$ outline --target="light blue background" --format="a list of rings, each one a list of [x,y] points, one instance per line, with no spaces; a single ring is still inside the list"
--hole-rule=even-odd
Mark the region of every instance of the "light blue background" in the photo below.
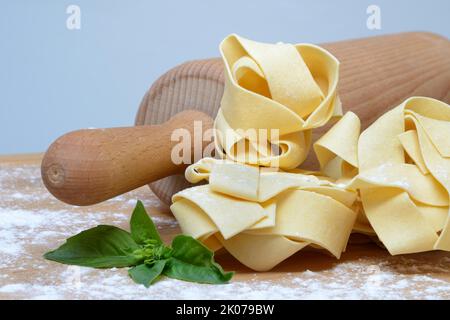
[[[450,0],[408,1],[404,0],[286,1],[237,0],[219,1],[144,1],[78,0],[66,1],[0,0],[0,154],[44,151],[53,140],[65,132],[80,128],[132,125],[137,108],[143,95],[153,81],[168,69],[187,60],[218,56],[218,44],[229,33],[237,33],[256,40],[268,42],[311,42],[316,43],[405,31],[421,30],[432,31],[450,37],[449,21]],[[381,7],[382,19],[382,31],[372,31],[366,28],[366,9],[371,3]],[[71,3],[81,7],[81,30],[70,31],[66,27],[66,9]]]

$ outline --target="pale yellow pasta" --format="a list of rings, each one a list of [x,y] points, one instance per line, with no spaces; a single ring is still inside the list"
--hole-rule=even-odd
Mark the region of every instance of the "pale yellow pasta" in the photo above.
[[[409,156],[417,167],[420,169],[423,174],[429,173],[424,161],[421,151],[418,139],[416,130],[409,130],[399,135],[398,137],[405,151]]]
[[[361,126],[359,118],[353,112],[347,112],[341,120],[319,139],[314,145],[314,150],[317,156],[322,172],[328,176],[337,179],[343,176],[350,176],[353,172],[352,168],[358,167],[357,144]],[[342,143],[342,141],[346,141],[346,143]]]
[[[340,117],[342,107],[336,92],[339,66],[338,61],[326,51],[314,45],[267,44],[251,41],[232,34],[222,42],[220,47],[225,66],[225,91],[215,123],[217,152],[222,159],[205,158],[188,167],[185,174],[187,180],[193,183],[204,181],[209,183],[181,191],[173,197],[171,209],[184,232],[200,240],[212,250],[224,248],[243,264],[255,270],[263,271],[268,270],[305,247],[323,249],[338,259],[345,250],[351,233],[356,232],[368,235],[381,242],[391,254],[405,254],[439,249],[450,251],[450,229],[449,206],[450,182],[450,106],[433,98],[413,97],[387,112],[361,133],[361,123],[356,114],[348,112],[313,145],[321,168],[320,172],[305,171],[297,168],[305,159],[311,144],[311,129],[324,125],[333,117]],[[250,129],[270,130],[265,136],[253,135]],[[278,154],[273,151],[273,145],[280,149]],[[271,133],[270,129],[277,129],[279,134]]]
[[[419,210],[408,196],[406,192],[392,188],[373,188],[360,191],[366,215],[380,240],[381,240],[391,254],[410,253],[432,250],[434,243],[437,241],[438,237],[435,231],[422,216]]]
[[[365,213],[378,237],[392,254],[419,252],[433,249],[450,250],[449,224],[448,220],[450,181],[450,159],[447,154],[449,139],[443,139],[444,135],[450,135],[450,127],[442,123],[450,123],[450,106],[434,99],[419,97],[413,97],[379,118],[375,123],[362,133],[358,143],[360,165],[358,179],[373,182],[355,185],[361,192]],[[417,133],[418,146],[414,146],[416,138],[411,139],[412,143],[404,142],[406,125],[415,127],[408,135]],[[412,160],[416,159],[421,164],[405,164],[405,152],[409,150]],[[447,213],[446,224],[442,226],[442,213],[445,209]],[[433,211],[434,216],[429,218],[423,216]],[[399,195],[392,196],[393,189]],[[415,204],[413,200],[419,202],[420,206]],[[435,209],[431,207],[439,207],[443,209]],[[420,170],[420,165],[425,167]],[[404,149],[403,145],[409,146]]]
[[[177,199],[186,199],[193,203],[210,219],[225,238],[231,237],[238,233],[247,229],[259,222],[268,216],[262,205],[256,202],[247,201],[232,197],[210,190],[209,186],[199,186],[183,190],[174,196],[174,204],[177,204]],[[184,210],[179,210],[182,214]],[[176,217],[179,215],[174,212]]]
[[[278,264],[298,251],[309,245],[309,243],[290,240],[287,237],[275,235],[255,235],[247,233],[242,233],[227,240],[225,240],[218,235],[219,239],[225,248],[236,258],[245,265],[257,271],[266,271],[271,269]]]
[[[337,97],[337,88],[339,63],[331,54],[319,47],[307,44],[264,44],[245,39],[236,35],[231,35],[221,42],[220,48],[225,67],[225,88],[221,103],[221,107],[215,120],[217,150],[222,156],[236,161],[267,166],[274,166],[286,169],[295,168],[306,158],[311,138],[311,129],[324,125],[335,113],[335,105],[340,103]],[[245,130],[264,129],[268,136],[266,140],[262,141]],[[277,145],[281,150],[281,155],[276,155],[266,149],[266,143]],[[245,139],[247,148],[237,147]],[[277,136],[272,137],[271,129],[277,130]]]

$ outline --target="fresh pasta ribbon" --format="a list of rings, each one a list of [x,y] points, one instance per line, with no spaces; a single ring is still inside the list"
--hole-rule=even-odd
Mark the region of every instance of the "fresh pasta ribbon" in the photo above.
[[[359,136],[359,120],[349,112],[333,128],[317,141],[314,147],[323,171],[346,183],[344,187],[359,191],[361,196],[362,218],[358,219],[354,230],[375,234],[391,254],[401,254],[427,251],[436,249],[450,250],[449,223],[450,163],[450,143],[447,137],[450,133],[450,109],[449,105],[434,99],[423,97],[412,97],[382,116]],[[357,173],[350,181],[348,172]]]
[[[185,173],[186,179],[192,183],[208,182],[202,185],[186,189],[173,196],[171,209],[183,232],[200,240],[213,250],[224,248],[243,264],[255,270],[268,270],[295,253],[307,247],[324,250],[338,259],[345,250],[351,233],[356,232],[368,235],[381,242],[392,255],[435,250],[450,250],[450,138],[450,106],[434,99],[414,96],[383,115],[362,133],[360,120],[354,113],[348,112],[312,146],[320,165],[320,172],[307,172],[297,168],[305,158],[311,143],[311,129],[323,125],[332,117],[340,114],[341,106],[336,91],[339,62],[324,50],[312,45],[262,44],[232,34],[221,43],[221,51],[225,66],[225,92],[216,121],[216,147],[221,159],[205,158],[188,167]],[[261,145],[261,139],[238,130],[242,129],[279,129],[279,137],[268,135]],[[271,151],[272,144],[280,148],[280,155]],[[239,142],[244,142],[242,150],[236,147]]]
[[[450,106],[437,100],[423,97],[412,97],[382,116],[361,134],[358,143],[359,175],[348,185],[359,190],[364,211],[367,218],[378,237],[391,254],[400,254],[436,250],[450,250],[449,202],[450,186],[450,143],[448,137],[450,133]]]
[[[265,168],[210,158],[205,158],[186,169],[186,177],[191,181],[209,180],[209,184],[186,189],[174,195],[171,209],[184,232],[203,241],[214,249],[224,247],[241,262],[253,269],[261,271],[268,270],[291,255],[309,245],[324,249],[339,259],[345,248],[357,215],[352,208],[357,196],[356,191],[341,189],[328,180],[323,180],[315,176],[296,173],[270,171]]]
[[[357,115],[351,112],[347,112],[339,122],[337,123],[316,142],[313,147],[320,165],[322,173],[334,179],[346,179],[351,178],[357,174],[358,162],[357,145],[359,137],[361,124]]]
[[[308,44],[269,44],[252,41],[236,35],[231,35],[222,41],[220,49],[225,66],[225,86],[220,108],[215,121],[216,137],[215,135],[216,150],[222,157],[241,162],[285,169],[295,168],[305,160],[311,143],[311,129],[324,125],[332,117],[342,114],[341,104],[337,93],[337,86],[339,74],[339,63],[336,58],[320,47]],[[272,151],[274,145],[279,148],[279,153]],[[260,137],[259,132],[263,132],[266,136]]]

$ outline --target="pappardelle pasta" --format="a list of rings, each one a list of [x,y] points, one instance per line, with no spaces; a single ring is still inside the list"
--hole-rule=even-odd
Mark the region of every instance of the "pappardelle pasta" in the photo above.
[[[207,184],[186,189],[174,195],[171,208],[183,232],[200,240],[213,250],[224,248],[243,264],[255,270],[263,271],[268,270],[306,246],[321,249],[338,258],[345,250],[351,233],[356,232],[376,237],[392,255],[437,250],[450,250],[449,192],[450,188],[450,105],[427,97],[412,97],[383,115],[362,133],[359,117],[350,111],[342,116],[342,109],[337,90],[339,63],[330,53],[315,45],[268,44],[251,41],[232,34],[222,42],[220,47],[225,67],[225,88],[220,110],[215,121],[216,137],[216,150],[221,159],[205,158],[187,168],[185,175],[188,181],[195,183],[205,180]],[[312,146],[321,167],[319,172],[310,172],[298,169],[311,148],[311,130],[325,124],[333,117],[340,117],[339,121]],[[268,134],[263,143],[249,133],[247,129],[278,130],[278,134]],[[243,142],[244,148],[236,147]]]

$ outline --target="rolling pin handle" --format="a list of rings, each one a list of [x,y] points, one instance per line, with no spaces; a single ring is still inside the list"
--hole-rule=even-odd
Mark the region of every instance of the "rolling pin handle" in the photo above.
[[[149,183],[174,174],[182,173],[187,163],[178,164],[172,161],[171,154],[172,149],[178,142],[171,139],[174,130],[183,129],[191,135],[191,155],[195,155],[194,131],[199,129],[198,125],[201,124],[203,132],[213,127],[213,121],[210,116],[198,111],[188,110],[179,113],[162,125],[154,125],[101,129],[89,129],[74,131],[60,137],[51,145],[45,154],[41,166],[41,173],[44,184],[53,195],[60,200],[69,204],[82,206],[95,204],[132,190]],[[203,147],[210,142],[202,140]]]

